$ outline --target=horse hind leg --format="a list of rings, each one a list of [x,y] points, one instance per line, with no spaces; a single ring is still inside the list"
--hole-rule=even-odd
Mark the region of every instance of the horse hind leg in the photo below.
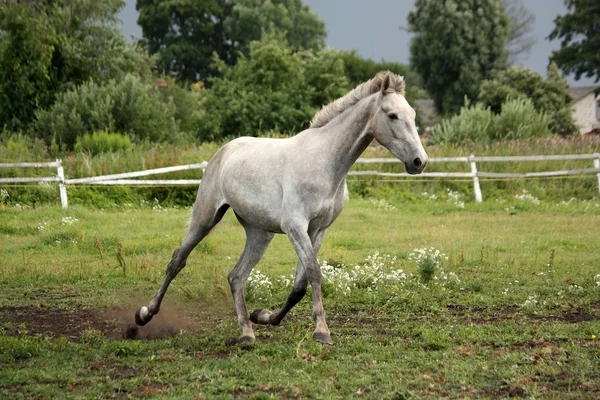
[[[148,306],[141,307],[135,314],[135,321],[138,326],[144,326],[151,320],[154,315],[158,313],[164,296],[171,282],[185,266],[188,257],[191,252],[210,232],[215,225],[220,221],[227,210],[228,206],[224,205],[210,211],[202,207],[201,203],[196,202],[193,213],[189,229],[180,247],[174,251],[172,258],[167,267],[166,274],[161,286],[151,301]]]

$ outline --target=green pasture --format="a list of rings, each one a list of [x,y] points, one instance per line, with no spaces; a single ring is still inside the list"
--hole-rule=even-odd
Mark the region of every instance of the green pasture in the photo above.
[[[356,288],[346,294],[330,289],[324,301],[334,346],[313,343],[309,294],[279,327],[255,327],[257,341],[249,345],[233,341],[239,334],[226,277],[243,248],[244,232],[230,213],[191,256],[186,267],[172,285],[160,314],[138,333],[144,340],[124,340],[125,325],[132,321],[135,310],[149,300],[160,283],[171,254],[184,235],[191,209],[172,209],[150,204],[142,208],[97,209],[78,206],[63,210],[56,207],[0,207],[0,398],[28,398],[376,398],[597,398],[600,393],[598,370],[600,359],[600,265],[598,246],[600,204],[597,200],[562,202],[511,198],[478,205],[468,201],[461,209],[450,197],[408,202],[353,198],[327,235],[318,259],[342,269],[354,268],[376,253],[395,258],[394,267],[405,270],[407,285],[389,281],[381,291]],[[297,259],[286,237],[278,235],[257,268],[273,280],[293,272]],[[423,284],[411,252],[423,247],[438,249],[448,256],[435,273],[439,279]],[[277,307],[287,295],[287,289],[275,286],[261,298],[249,295],[249,308]],[[454,273],[460,281],[447,285],[439,284],[445,274]]]

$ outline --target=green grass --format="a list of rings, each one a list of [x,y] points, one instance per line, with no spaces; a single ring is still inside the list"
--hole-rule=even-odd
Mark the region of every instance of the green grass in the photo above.
[[[169,326],[175,335],[155,340],[120,340],[123,318],[131,319],[137,307],[147,303],[162,280],[166,264],[185,233],[190,209],[108,209],[38,207],[34,209],[0,208],[0,397],[15,399],[24,398],[387,398],[597,398],[600,393],[597,377],[600,358],[600,328],[600,264],[597,235],[600,224],[600,202],[592,201],[557,205],[558,201],[543,201],[538,205],[514,198],[477,205],[468,201],[462,209],[445,199],[413,201],[386,200],[396,209],[382,209],[379,203],[353,198],[326,236],[319,258],[333,265],[355,266],[376,252],[397,257],[396,266],[418,277],[420,267],[407,256],[416,248],[435,247],[449,256],[440,267],[459,276],[461,282],[450,286],[393,283],[378,291],[354,290],[348,295],[330,291],[324,301],[334,346],[322,346],[311,340],[310,295],[276,328],[256,327],[257,341],[249,346],[229,342],[239,335],[226,278],[242,250],[245,234],[230,212],[201,246],[169,289],[165,306],[148,327]],[[297,259],[287,238],[278,235],[257,268],[272,278],[293,272]],[[278,306],[287,294],[281,287],[262,302],[253,301],[248,308]],[[78,219],[70,224],[62,220],[67,217]]]

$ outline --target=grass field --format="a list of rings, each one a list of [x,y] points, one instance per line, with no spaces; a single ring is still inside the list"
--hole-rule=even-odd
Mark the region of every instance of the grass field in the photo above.
[[[334,281],[326,283],[324,304],[335,345],[322,347],[311,340],[310,295],[305,298],[279,327],[256,327],[257,341],[247,345],[230,340],[239,336],[226,277],[243,248],[244,233],[230,213],[191,256],[186,267],[171,286],[160,314],[138,333],[138,340],[124,340],[135,309],[148,302],[160,283],[171,254],[183,236],[191,210],[155,207],[100,210],[77,207],[0,208],[0,398],[20,399],[73,398],[394,398],[599,398],[600,389],[600,259],[598,233],[600,226],[600,201],[537,202],[525,197],[460,206],[451,197],[394,203],[353,198],[328,232],[319,257],[336,272],[363,271],[362,278],[348,285],[348,292]],[[286,237],[278,236],[257,268],[272,281],[271,286],[258,282],[248,288],[249,308],[278,307],[289,291],[280,276],[292,274],[297,259]],[[411,253],[420,248],[435,248],[446,254],[428,283]],[[374,279],[374,268],[397,277],[381,283]]]

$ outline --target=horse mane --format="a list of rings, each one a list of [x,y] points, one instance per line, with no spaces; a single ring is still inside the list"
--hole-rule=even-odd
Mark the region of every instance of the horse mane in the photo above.
[[[404,96],[405,92],[405,82],[403,77],[389,71],[381,71],[373,78],[368,81],[361,84],[342,97],[337,99],[326,105],[319,111],[315,115],[310,124],[310,128],[318,128],[324,126],[340,114],[357,103],[364,98],[382,89],[382,84],[387,76],[389,80],[389,87],[385,89],[384,94],[396,92]]]

